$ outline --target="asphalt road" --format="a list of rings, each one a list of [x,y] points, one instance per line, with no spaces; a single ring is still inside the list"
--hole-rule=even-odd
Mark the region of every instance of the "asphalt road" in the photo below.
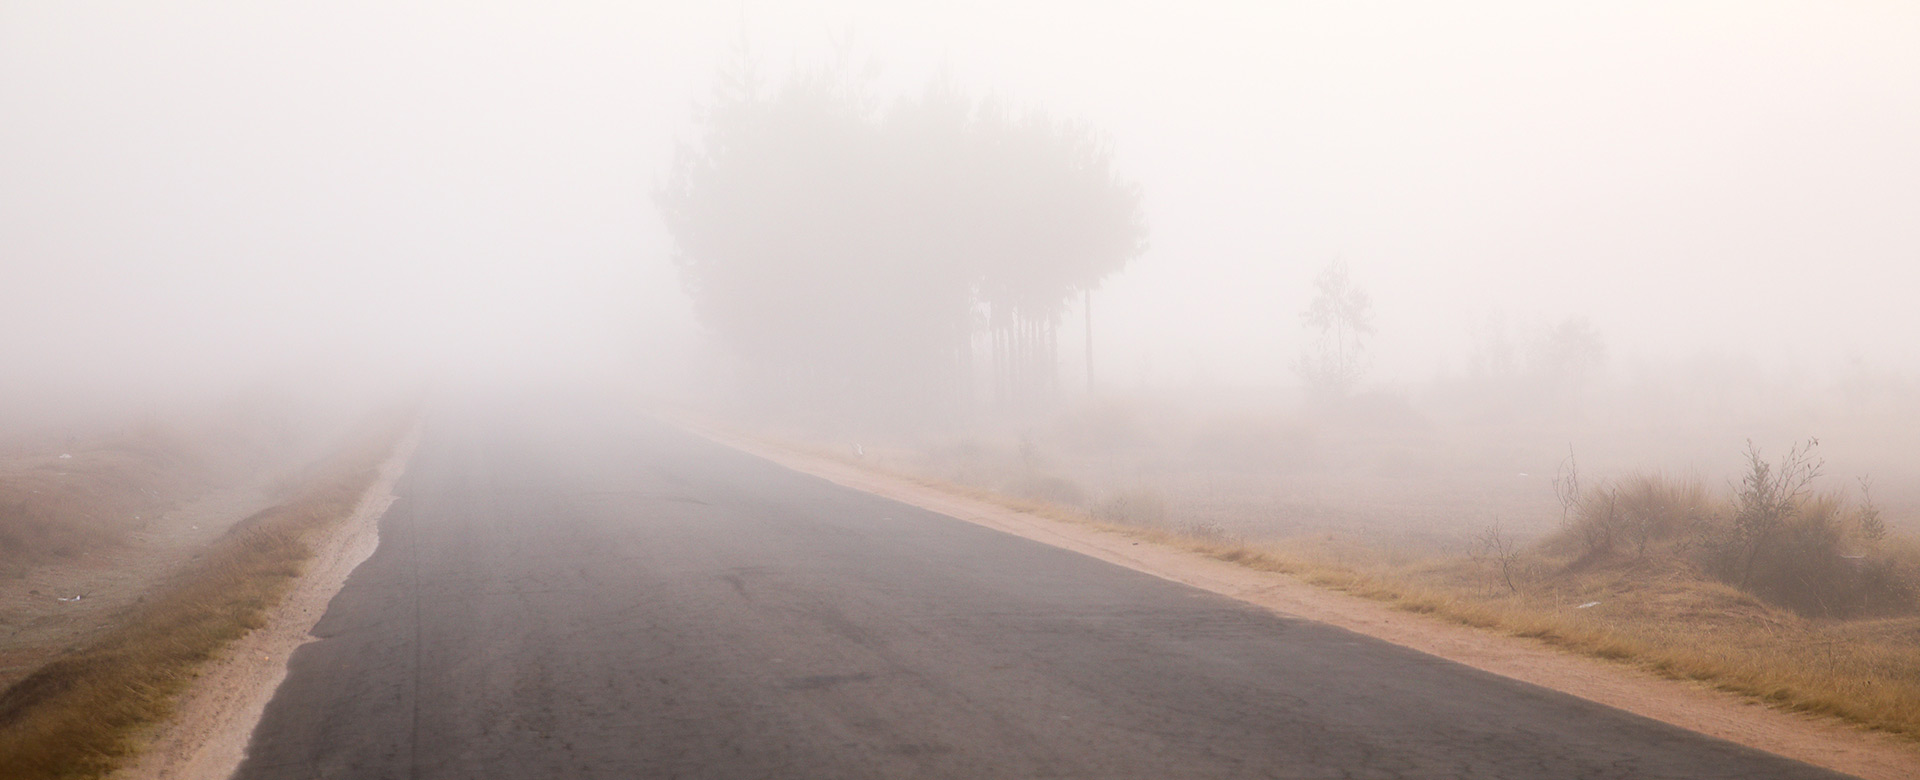
[[[1837,775],[1318,624],[1293,618],[804,476],[640,417],[572,403],[570,410],[530,416],[479,406],[437,415],[382,525],[382,545],[333,602],[260,723],[239,778],[1204,778],[1831,778]]]

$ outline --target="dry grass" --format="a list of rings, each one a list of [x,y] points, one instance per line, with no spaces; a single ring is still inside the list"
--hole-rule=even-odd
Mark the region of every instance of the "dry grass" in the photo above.
[[[1865,726],[1920,740],[1920,617],[1848,621],[1813,620],[1766,604],[1748,594],[1689,571],[1683,560],[1562,573],[1528,581],[1517,593],[1495,585],[1483,566],[1457,560],[1420,567],[1366,569],[1328,562],[1296,551],[1282,554],[1294,572],[1312,582],[1466,624],[1530,638],[1600,658],[1628,662],[1671,678],[1691,680],[1751,697],[1788,710],[1832,715]]]
[[[291,499],[241,522],[203,553],[193,566],[160,587],[113,628],[32,674],[0,694],[0,780],[101,777],[136,749],[135,736],[141,728],[165,718],[176,695],[190,683],[199,664],[217,655],[229,642],[262,625],[269,610],[285,595],[310,555],[309,538],[352,512],[397,438],[398,425],[387,424],[331,457]]]
[[[1288,573],[1310,583],[1471,626],[1532,639],[1597,658],[1628,663],[1671,678],[1689,680],[1750,697],[1787,710],[1831,715],[1863,726],[1920,740],[1920,618],[1908,617],[1858,621],[1816,621],[1768,605],[1747,594],[1687,570],[1684,564],[1581,571],[1530,580],[1516,593],[1505,588],[1490,564],[1455,559],[1415,566],[1365,565],[1335,560],[1306,539],[1260,545],[1194,538],[1162,530],[1142,535],[1255,569]]]

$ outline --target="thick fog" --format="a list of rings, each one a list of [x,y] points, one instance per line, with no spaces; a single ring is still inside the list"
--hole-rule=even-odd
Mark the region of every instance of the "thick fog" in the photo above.
[[[700,138],[698,107],[741,46],[771,84],[825,63],[855,60],[876,100],[921,93],[929,83],[1080,124],[1106,144],[1114,173],[1137,186],[1149,245],[1092,291],[1096,382],[1117,389],[1296,388],[1315,276],[1337,259],[1371,298],[1374,328],[1361,387],[1403,392],[1484,369],[1492,353],[1584,319],[1613,377],[1715,361],[1766,377],[1903,376],[1920,367],[1920,143],[1920,6],[1906,3],[824,3],[12,2],[0,10],[0,422],[21,423],[79,408],[117,411],[264,384],[338,394],[440,381],[632,374],[682,394],[725,375],[729,347],[695,316],[655,194],[668,179],[677,146]],[[1059,316],[1060,391],[1085,388],[1081,296]]]

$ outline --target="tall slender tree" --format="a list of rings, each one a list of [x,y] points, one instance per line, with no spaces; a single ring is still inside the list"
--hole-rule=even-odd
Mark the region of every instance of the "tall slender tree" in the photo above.
[[[1311,396],[1322,400],[1341,398],[1350,394],[1366,372],[1365,339],[1374,333],[1371,297],[1351,280],[1348,267],[1344,261],[1334,260],[1315,279],[1315,296],[1307,309],[1302,312],[1302,322],[1315,336],[1315,342],[1299,359],[1295,367]]]

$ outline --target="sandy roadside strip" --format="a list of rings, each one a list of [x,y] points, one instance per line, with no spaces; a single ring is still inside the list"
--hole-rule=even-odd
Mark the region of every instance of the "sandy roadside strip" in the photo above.
[[[233,642],[220,657],[205,664],[193,686],[176,702],[174,715],[154,731],[141,755],[112,776],[121,780],[207,780],[230,777],[243,758],[252,733],[270,699],[287,674],[287,661],[295,649],[314,638],[309,633],[353,570],[372,555],[379,542],[378,522],[395,499],[394,488],[419,442],[420,432],[417,428],[399,442],[352,514],[318,541],[306,571],[264,626]]]
[[[1380,603],[1310,585],[1283,574],[1259,571],[1090,526],[1054,520],[946,492],[905,479],[685,419],[669,418],[673,422],[715,441],[841,485],[906,503],[1291,615],[1327,623],[1499,675],[1549,688],[1704,734],[1870,780],[1910,780],[1920,776],[1920,746],[1891,735],[1851,727],[1836,720],[1778,711],[1728,693],[1555,649],[1537,641],[1501,635],[1395,609]]]

